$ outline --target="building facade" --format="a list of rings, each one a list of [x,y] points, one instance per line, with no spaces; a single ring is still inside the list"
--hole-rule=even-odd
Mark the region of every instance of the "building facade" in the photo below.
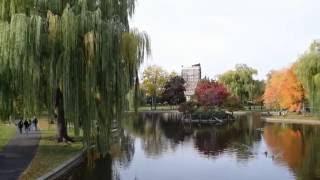
[[[201,79],[201,66],[200,64],[196,64],[189,67],[183,67],[182,70],[181,75],[186,82],[185,87],[186,87],[186,91],[185,94],[188,102],[189,101],[190,101],[192,96],[195,94],[195,90],[197,86],[197,84]]]

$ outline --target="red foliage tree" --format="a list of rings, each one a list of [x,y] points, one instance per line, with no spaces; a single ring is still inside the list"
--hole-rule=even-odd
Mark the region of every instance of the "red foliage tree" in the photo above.
[[[207,80],[203,80],[199,82],[196,88],[195,93],[196,98],[199,104],[206,107],[212,107],[216,106],[220,107],[228,97],[230,95],[226,87],[222,84],[212,80],[212,81]]]

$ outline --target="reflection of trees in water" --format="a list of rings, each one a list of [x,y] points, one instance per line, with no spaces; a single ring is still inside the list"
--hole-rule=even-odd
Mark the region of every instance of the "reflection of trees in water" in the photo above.
[[[317,136],[310,136],[306,143],[307,145],[305,149],[306,153],[306,155],[303,160],[302,163],[301,168],[297,171],[298,179],[320,179],[320,139],[319,134],[318,132]]]
[[[70,180],[84,180],[88,179],[101,180],[119,180],[120,178],[116,169],[118,168],[112,168],[116,165],[112,163],[115,162],[124,167],[128,167],[134,155],[135,150],[134,147],[134,140],[132,137],[125,133],[123,129],[119,128],[118,127],[116,135],[113,138],[115,139],[112,144],[110,148],[110,152],[104,157],[100,154],[94,149],[90,150],[87,157],[87,162],[83,163],[69,179]]]
[[[299,179],[320,179],[320,128],[313,127],[309,126],[293,125],[269,125],[265,127],[264,136],[267,145],[273,154],[278,154],[276,161],[280,162],[285,163],[293,170]]]
[[[168,149],[169,145],[166,139],[162,135],[161,128],[159,127],[160,125],[160,121],[156,119],[151,119],[153,120],[145,121],[145,127],[146,133],[144,137],[143,138],[142,147],[147,155],[154,157],[161,155],[162,153]]]
[[[74,173],[69,177],[68,177],[65,179],[72,180],[85,180],[89,179],[100,180],[117,180],[118,178],[117,173],[113,172],[112,163],[112,159],[110,155],[105,156],[107,157],[102,158],[98,158],[94,159],[93,166],[89,168],[87,162],[82,163],[82,165],[76,169]]]
[[[214,157],[218,155],[227,147],[229,139],[228,138],[224,138],[225,136],[221,133],[215,130],[211,130],[213,129],[209,130],[200,130],[195,132],[195,147],[202,153],[206,155],[209,155]]]
[[[129,119],[126,121],[124,126],[129,133],[139,137],[142,139],[142,146],[146,153],[151,156],[158,156],[169,149],[174,151],[179,143],[181,143],[193,137],[195,148],[201,153],[213,157],[226,150],[230,150],[230,152],[234,152],[239,159],[247,159],[252,156],[252,145],[261,138],[260,133],[255,128],[261,128],[262,125],[258,119],[260,117],[252,116],[248,117],[244,116],[240,117],[236,122],[219,128],[210,126],[204,127],[194,127],[184,126],[178,122],[167,121],[158,114],[145,114],[141,116]]]
[[[263,135],[266,143],[274,156],[275,157],[279,157],[280,162],[285,161],[288,165],[288,166],[294,170],[296,170],[300,165],[304,155],[304,146],[302,138],[302,135],[300,131],[295,131],[290,128],[285,128],[275,125],[269,125],[264,128],[264,132]]]
[[[237,137],[235,138],[230,147],[235,153],[237,160],[242,162],[246,162],[250,159],[252,159],[256,156],[258,155],[257,149],[260,147],[257,147],[257,146],[261,140],[261,132],[257,129],[261,129],[264,125],[262,121],[260,119],[260,115],[256,113],[245,116],[241,116],[239,121],[234,124],[235,128],[238,133]]]
[[[112,145],[110,149],[110,153],[111,153],[114,160],[118,161],[121,166],[128,167],[130,164],[134,155],[135,150],[134,143],[134,139],[130,136],[124,133],[124,131],[123,130],[121,134],[122,134],[119,138],[119,142],[115,144]]]
[[[247,160],[253,157],[254,153],[255,153],[253,147],[252,147],[254,143],[260,141],[260,133],[255,129],[260,127],[260,124],[256,125],[254,121],[259,121],[255,119],[249,120],[245,116],[233,123],[221,128],[212,127],[214,128],[201,129],[197,129],[194,134],[195,134],[195,147],[202,153],[211,157],[216,157],[220,155],[224,152],[229,153],[234,153],[239,160]]]
[[[134,140],[132,136],[140,137],[142,142],[142,147],[147,155],[154,157],[159,157],[164,152],[168,150],[174,151],[179,143],[183,143],[184,141],[193,140],[195,148],[201,153],[211,158],[217,157],[223,153],[230,154],[236,156],[238,161],[247,162],[256,155],[255,147],[261,140],[261,133],[255,129],[265,126],[259,121],[257,116],[242,117],[234,123],[223,127],[188,127],[178,123],[164,120],[159,116],[155,115],[151,116],[137,117],[131,115],[126,121],[123,121],[126,132],[121,129],[118,140],[111,149],[111,153],[114,158],[115,162],[119,162],[123,166],[128,166],[134,155]],[[287,164],[297,176],[297,179],[320,179],[320,128],[311,128],[310,126],[290,125],[267,125],[264,129],[263,137],[268,147],[275,156],[275,161]],[[100,159],[96,159],[94,168],[89,171],[79,170],[88,174],[73,179],[110,179],[112,176],[114,180],[120,178],[112,168],[112,162],[110,157]]]
[[[141,143],[142,147],[147,155],[154,157],[160,156],[164,152],[170,150],[174,151],[179,143],[183,141],[192,134],[192,131],[185,130],[182,125],[176,122],[168,121],[158,114],[141,114],[135,117],[133,116],[128,117],[124,122],[124,126],[127,131],[134,136],[140,137],[142,141]]]
[[[193,129],[189,127],[187,127],[182,124],[178,122],[162,121],[161,123],[161,127],[164,137],[166,137],[167,141],[169,141],[171,149],[176,149],[177,145],[184,142],[184,141],[188,141],[191,137],[193,133]]]
[[[124,126],[128,132],[134,136],[136,136],[140,137],[142,141],[141,145],[147,155],[154,157],[156,157],[162,154],[162,152],[168,150],[169,146],[169,144],[167,140],[162,134],[161,127],[160,129],[161,116],[154,114],[145,115],[145,114],[142,116],[132,116],[128,117],[124,123]],[[144,119],[148,119],[147,121]]]

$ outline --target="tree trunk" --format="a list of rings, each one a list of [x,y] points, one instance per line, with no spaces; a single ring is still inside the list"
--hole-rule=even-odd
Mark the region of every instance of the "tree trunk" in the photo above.
[[[151,100],[151,112],[153,110],[154,98],[152,95]]]
[[[152,103],[151,110],[156,110],[157,106],[156,105],[156,96],[153,95],[152,98]],[[152,107],[153,107],[153,108],[152,109]]]
[[[74,142],[74,140],[68,136],[67,129],[67,127],[64,115],[64,114],[63,95],[60,89],[61,88],[57,88],[56,90],[55,99],[55,116],[57,120],[57,132],[58,136],[57,138],[58,142],[64,142],[62,141],[69,142],[67,141]]]

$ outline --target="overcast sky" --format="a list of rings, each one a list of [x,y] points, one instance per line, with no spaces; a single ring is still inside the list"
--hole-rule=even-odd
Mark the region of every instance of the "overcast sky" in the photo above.
[[[305,51],[313,40],[320,38],[320,0],[202,0],[138,0],[136,12],[131,22],[132,26],[145,31],[150,35],[152,42],[152,57],[144,64],[149,65],[156,64],[161,66],[170,71],[174,70],[180,73],[182,65],[187,66],[198,63],[202,65],[203,74],[213,78],[216,75],[233,68],[235,64],[244,63],[255,68],[259,71],[258,79],[263,79],[270,70],[283,68],[293,63],[297,58],[301,54]]]

